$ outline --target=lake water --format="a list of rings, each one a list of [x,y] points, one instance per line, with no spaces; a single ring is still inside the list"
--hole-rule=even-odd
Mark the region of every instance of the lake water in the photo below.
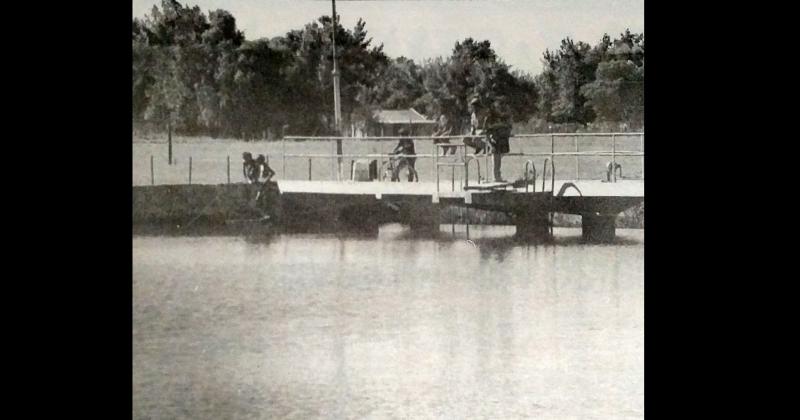
[[[555,229],[556,242],[548,245],[524,245],[510,239],[514,227],[471,226],[469,240],[460,226],[454,236],[446,225],[437,239],[415,236],[399,225],[382,226],[378,237],[340,237],[333,235],[283,235],[261,238],[229,237],[133,237],[133,417],[160,419],[328,418],[335,419],[464,419],[468,418],[609,419],[644,418],[644,230],[619,230],[614,245],[582,245],[579,229]]]

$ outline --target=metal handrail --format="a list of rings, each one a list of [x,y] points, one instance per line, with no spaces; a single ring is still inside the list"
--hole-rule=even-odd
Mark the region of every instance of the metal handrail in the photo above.
[[[550,159],[551,158],[545,158],[543,166],[542,183],[542,192],[546,191],[545,190],[545,184],[547,172],[547,164]]]
[[[529,164],[532,169],[533,175],[533,183],[532,181],[533,189],[534,194],[535,192],[535,187],[537,175],[535,165],[533,161],[531,160],[527,160],[525,164],[524,171],[524,176],[526,192],[528,192],[528,187],[530,183],[528,182],[529,166]]]
[[[555,175],[554,160],[549,158],[545,158],[543,166],[542,185],[542,192],[546,191],[545,190],[545,184],[547,172],[547,163],[549,162],[551,166],[551,192],[554,192]]]
[[[440,179],[439,172],[439,168],[443,166],[449,166],[453,167],[458,166],[463,166],[459,163],[463,163],[464,171],[464,187],[468,186],[468,164],[471,156],[466,153],[466,144],[435,143],[433,143],[434,148],[434,152],[431,156],[434,160],[434,168],[436,175],[436,179],[437,193],[439,186]],[[440,163],[439,158],[445,156],[439,156],[439,148],[443,149],[447,147],[463,148],[461,155],[462,162],[450,162]],[[480,167],[478,167],[479,171],[479,177],[480,175]],[[454,174],[452,180],[454,184]],[[444,137],[436,137],[440,139]]]
[[[468,175],[467,177],[468,172],[469,162],[474,161],[475,161],[477,165],[478,183],[479,185],[481,182],[481,173],[480,160],[477,158],[473,156],[467,155],[467,158],[465,164],[465,170],[464,187],[468,187]]]

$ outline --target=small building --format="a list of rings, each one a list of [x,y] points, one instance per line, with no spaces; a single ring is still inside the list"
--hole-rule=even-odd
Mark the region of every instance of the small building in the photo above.
[[[351,127],[351,135],[355,137],[388,136],[397,136],[399,128],[404,127],[408,129],[411,135],[428,135],[432,134],[436,126],[436,121],[427,118],[412,108],[404,110],[378,110],[374,112],[372,121],[368,122],[364,121],[355,121]]]

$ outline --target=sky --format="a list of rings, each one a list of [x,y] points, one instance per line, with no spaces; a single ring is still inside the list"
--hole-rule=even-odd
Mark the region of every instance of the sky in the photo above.
[[[352,30],[359,18],[365,20],[368,36],[373,38],[373,45],[384,44],[384,52],[391,57],[405,56],[419,63],[425,59],[450,55],[456,41],[471,37],[479,41],[488,40],[499,56],[513,68],[535,75],[542,70],[542,55],[546,49],[558,49],[561,39],[568,37],[595,45],[606,32],[613,38],[628,28],[633,32],[644,32],[644,0],[462,0],[352,1],[336,0],[336,6],[340,24]],[[182,5],[199,6],[204,13],[218,9],[228,10],[236,19],[238,28],[243,31],[247,40],[285,35],[289,30],[298,29],[322,16],[331,14],[331,0],[178,0]],[[133,17],[144,17],[160,0],[133,0]]]

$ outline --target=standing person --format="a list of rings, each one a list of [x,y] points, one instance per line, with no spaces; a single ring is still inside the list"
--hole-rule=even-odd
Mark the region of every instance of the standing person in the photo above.
[[[512,127],[509,118],[499,110],[504,107],[502,103],[495,103],[495,107],[489,113],[484,126],[489,136],[489,140],[492,146],[493,156],[493,165],[495,182],[506,182],[502,178],[501,173],[502,155],[508,153],[510,149],[509,141]]]
[[[399,181],[399,173],[402,168],[406,167],[408,171],[408,181],[411,182],[418,181],[418,175],[415,169],[415,165],[416,157],[411,157],[403,156],[401,157],[393,158],[394,162],[394,171],[392,175],[392,181]],[[395,148],[390,154],[415,155],[415,148],[413,140],[409,138],[401,138]],[[398,132],[399,136],[404,136],[408,135],[408,130],[404,128],[400,128]]]
[[[445,114],[441,114],[437,121],[437,125],[436,129],[432,135],[433,137],[444,136],[448,136],[452,134],[453,128]],[[445,156],[449,153],[454,155],[456,151],[456,146],[443,147],[441,156]],[[450,140],[447,138],[442,139],[433,139],[434,144],[449,144]]]
[[[271,207],[269,202],[265,202],[265,198],[269,197],[268,191],[272,188],[274,183],[271,180],[275,173],[266,162],[266,157],[262,154],[259,155],[254,162],[256,183],[260,183],[261,179],[264,178],[263,183],[256,194],[255,201],[260,207],[269,209]],[[270,217],[267,213],[263,213],[264,219],[269,219]]]
[[[242,156],[243,158],[243,164],[242,169],[245,180],[250,184],[258,183],[258,175],[257,166],[255,161],[252,157],[252,154],[248,152],[244,152]]]
[[[272,170],[266,162],[266,157],[261,153],[255,160],[257,179],[264,178],[264,183],[269,183],[275,174],[274,170]]]

